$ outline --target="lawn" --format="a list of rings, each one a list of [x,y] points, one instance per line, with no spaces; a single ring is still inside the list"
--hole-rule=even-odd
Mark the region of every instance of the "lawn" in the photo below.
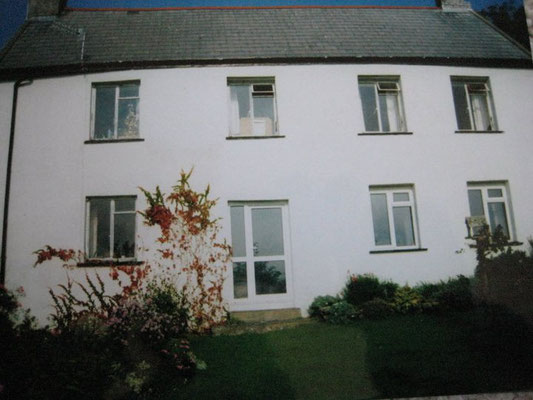
[[[418,315],[396,316],[382,321],[361,321],[349,326],[336,326],[317,322],[295,328],[260,334],[246,334],[238,336],[197,337],[192,339],[192,346],[199,357],[207,362],[208,368],[199,372],[187,386],[167,394],[167,398],[206,399],[354,399],[489,392],[533,389],[533,343],[531,332],[513,318],[489,311],[479,310],[445,316]]]

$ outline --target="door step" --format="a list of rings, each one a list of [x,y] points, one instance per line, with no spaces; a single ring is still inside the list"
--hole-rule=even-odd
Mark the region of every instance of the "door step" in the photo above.
[[[248,323],[257,323],[277,321],[283,321],[292,320],[296,319],[301,318],[301,312],[299,308],[285,308],[283,309],[262,310],[250,311],[241,311],[231,312],[231,319]]]

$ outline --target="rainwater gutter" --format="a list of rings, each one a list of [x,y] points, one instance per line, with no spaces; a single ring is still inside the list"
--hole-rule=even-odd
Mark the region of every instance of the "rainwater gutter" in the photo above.
[[[6,258],[7,242],[8,228],[9,206],[11,179],[15,132],[16,116],[18,96],[18,92],[19,88],[33,83],[33,79],[20,79],[15,82],[13,92],[12,107],[10,133],[9,141],[6,177],[4,203],[1,250],[0,259],[0,284],[5,286],[6,274]]]

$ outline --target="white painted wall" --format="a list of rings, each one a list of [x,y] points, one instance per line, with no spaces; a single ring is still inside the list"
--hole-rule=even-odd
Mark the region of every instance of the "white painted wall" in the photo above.
[[[84,249],[85,196],[138,194],[137,186],[169,188],[177,180],[180,169],[196,168],[191,182],[199,189],[210,183],[213,195],[220,198],[215,212],[223,218],[224,235],[230,236],[228,201],[288,199],[294,286],[294,305],[305,310],[315,296],[340,291],[349,273],[372,273],[401,283],[436,280],[459,274],[473,274],[476,256],[466,243],[464,218],[468,215],[467,181],[504,180],[509,183],[517,240],[525,241],[533,232],[532,204],[533,140],[533,70],[387,65],[297,65],[184,68],[116,72],[40,80],[20,89],[13,175],[8,250],[7,286],[13,288],[23,284],[27,293],[25,303],[42,319],[50,311],[48,289],[64,278],[65,271],[49,264],[33,269],[34,251],[48,244],[58,247]],[[414,183],[421,244],[425,252],[382,254],[368,254],[373,248],[373,229],[368,185]],[[125,143],[83,144],[89,138],[91,82],[140,79],[140,130],[145,142]],[[281,139],[249,140],[229,140],[227,77],[275,76]],[[400,75],[408,129],[413,136],[357,136],[364,128],[357,82],[357,75]],[[457,135],[450,75],[490,77],[498,122],[503,134]],[[0,84],[0,116],[10,115],[12,83]],[[10,125],[0,118],[1,162],[0,183],[5,181],[5,145]],[[78,269],[70,273],[80,276],[88,269]],[[149,229],[139,224],[141,237]],[[137,208],[145,208],[139,195]],[[106,276],[106,268],[97,269]]]

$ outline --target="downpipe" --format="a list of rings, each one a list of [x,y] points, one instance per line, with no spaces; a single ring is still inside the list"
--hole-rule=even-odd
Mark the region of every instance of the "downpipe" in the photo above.
[[[6,179],[4,201],[3,221],[2,232],[2,239],[0,259],[0,284],[5,286],[6,274],[6,255],[8,230],[9,208],[10,192],[12,168],[15,133],[18,92],[19,88],[33,83],[33,79],[20,79],[15,82],[13,92],[12,107],[10,133],[9,142],[6,175]]]

